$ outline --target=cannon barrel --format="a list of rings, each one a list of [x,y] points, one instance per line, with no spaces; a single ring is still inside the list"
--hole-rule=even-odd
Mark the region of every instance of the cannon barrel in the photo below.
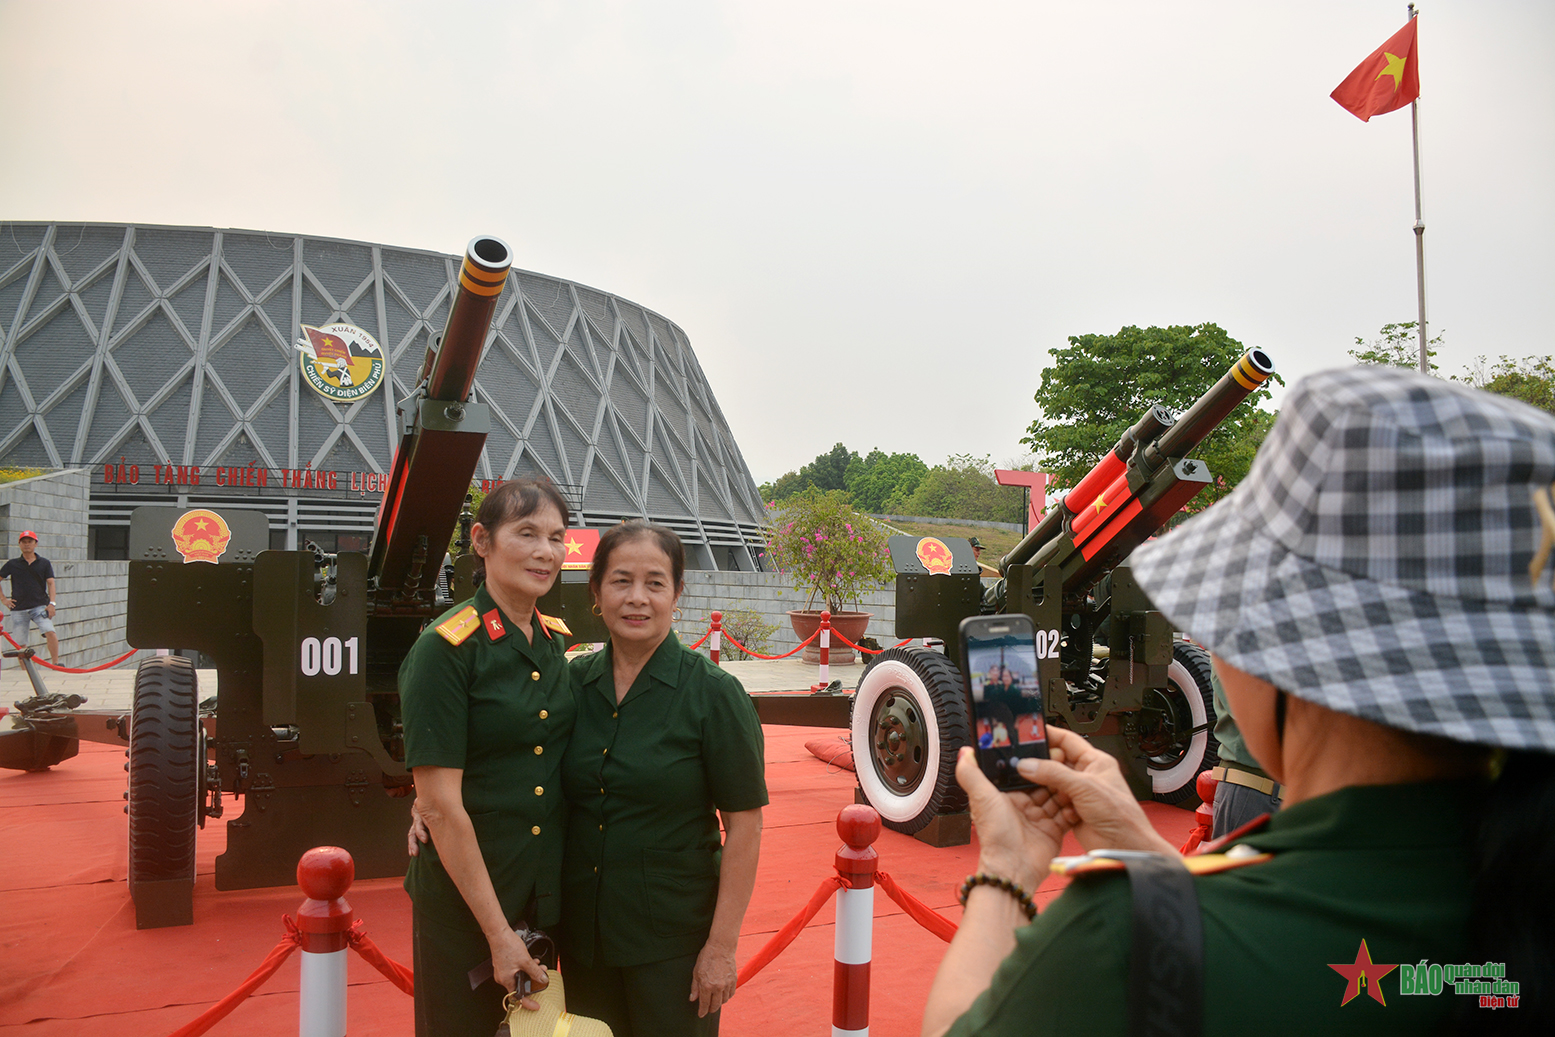
[[[1244,399],[1263,384],[1274,370],[1272,359],[1262,349],[1249,349],[1211,388],[1178,417],[1161,404],[1152,405],[1062,501],[1052,506],[1042,521],[998,563],[1001,572],[1006,574],[1011,565],[1029,563],[1045,545],[1059,538],[1069,520],[1110,487],[1127,471],[1131,461],[1154,470],[1163,459],[1183,457],[1198,445]],[[1135,453],[1145,452],[1139,461],[1134,460]]]
[[[432,342],[417,378],[418,391],[402,404],[405,432],[396,451],[387,488],[379,511],[367,572],[376,583],[379,607],[398,601],[416,607],[431,605],[433,584],[489,429],[489,418],[485,406],[466,402],[512,261],[511,248],[497,237],[481,236],[470,241],[458,275],[458,284],[443,333]]]

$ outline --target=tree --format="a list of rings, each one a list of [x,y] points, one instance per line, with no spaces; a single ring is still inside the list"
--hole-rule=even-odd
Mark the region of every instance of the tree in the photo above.
[[[855,458],[850,464],[847,473],[847,487],[852,496],[854,504],[860,511],[871,513],[894,513],[892,502],[902,505],[911,497],[930,469],[916,454],[905,453],[887,454],[877,448],[862,459]]]
[[[800,468],[798,472],[787,473],[772,483],[760,485],[759,490],[767,502],[780,502],[812,486],[824,491],[847,490],[847,475],[850,464],[858,460],[858,454],[849,451],[840,441],[829,451],[819,455],[810,463]]]
[[[1001,487],[994,478],[990,458],[963,454],[950,456],[945,465],[935,467],[926,474],[904,506],[906,514],[913,515],[1009,522],[1020,522],[1023,498],[1019,488]]]
[[[1378,338],[1368,342],[1358,335],[1355,340],[1357,348],[1348,351],[1349,355],[1361,364],[1396,367],[1415,370],[1419,369],[1418,322],[1408,321],[1382,325]],[[1427,341],[1427,360],[1430,370],[1434,372],[1438,368],[1433,359],[1443,339],[1443,335],[1439,334]]]
[[[1043,415],[1033,422],[1021,442],[1040,454],[1041,468],[1054,474],[1056,487],[1072,488],[1142,415],[1148,406],[1157,402],[1180,411],[1204,394],[1245,352],[1245,347],[1212,322],[1195,326],[1125,327],[1115,334],[1070,336],[1068,347],[1054,350],[1034,398]],[[1275,415],[1259,406],[1271,397],[1267,386],[1257,390],[1193,451],[1218,478],[1195,502],[1206,505],[1225,495],[1247,474],[1252,458],[1272,424]]]
[[[1480,356],[1462,380],[1475,387],[1514,398],[1555,415],[1555,356],[1535,357],[1516,359],[1503,355],[1493,367],[1486,369],[1486,357]]]

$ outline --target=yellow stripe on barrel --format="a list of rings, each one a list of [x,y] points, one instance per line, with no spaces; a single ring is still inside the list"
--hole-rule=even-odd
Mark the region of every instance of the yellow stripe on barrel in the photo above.
[[[1268,374],[1257,369],[1249,361],[1249,355],[1244,355],[1233,367],[1231,372],[1236,381],[1244,388],[1250,390],[1256,389],[1268,378]]]
[[[500,294],[506,282],[507,270],[496,272],[484,270],[474,265],[467,258],[460,270],[460,285],[465,289],[481,296],[494,296]]]

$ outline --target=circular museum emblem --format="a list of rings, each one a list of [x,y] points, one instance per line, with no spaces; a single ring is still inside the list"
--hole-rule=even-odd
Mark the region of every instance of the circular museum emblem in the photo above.
[[[301,325],[307,338],[296,340],[301,371],[310,386],[323,397],[335,402],[350,403],[367,397],[379,387],[385,375],[385,363],[380,345],[368,332],[347,323],[335,323],[320,327]]]

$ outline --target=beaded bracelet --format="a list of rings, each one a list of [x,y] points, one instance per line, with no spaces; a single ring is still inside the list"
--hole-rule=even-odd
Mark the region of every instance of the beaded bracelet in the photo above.
[[[958,894],[958,901],[964,910],[971,891],[975,886],[986,885],[1001,889],[1016,899],[1021,909],[1029,921],[1035,918],[1037,911],[1030,894],[1026,892],[1022,886],[1010,880],[983,872],[979,872],[967,877],[961,885]]]

